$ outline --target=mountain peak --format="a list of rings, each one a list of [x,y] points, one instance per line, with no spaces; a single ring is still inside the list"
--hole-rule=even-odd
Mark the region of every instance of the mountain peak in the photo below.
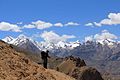
[[[14,39],[13,37],[9,36],[8,36],[3,39],[2,40],[9,43],[10,42]]]
[[[14,45],[17,45],[26,43],[30,41],[30,38],[24,35],[25,34],[20,34],[13,42]]]

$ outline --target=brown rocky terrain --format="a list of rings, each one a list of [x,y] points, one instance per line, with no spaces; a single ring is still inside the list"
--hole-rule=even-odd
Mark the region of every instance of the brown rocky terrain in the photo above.
[[[72,56],[68,56],[70,57],[66,57],[64,61],[63,59],[63,63],[62,61],[56,68],[56,70],[62,72],[66,74],[69,74],[74,68],[79,67],[86,66],[86,65],[83,59],[82,61],[80,58],[76,58]]]
[[[64,73],[70,76],[75,78],[77,80],[103,80],[102,76],[101,75],[96,69],[91,67],[87,67],[85,62],[83,61],[85,60],[82,60],[79,58],[74,57],[70,56],[71,57],[66,57],[66,60],[65,60],[60,64],[56,67],[56,70]]]
[[[85,66],[80,68],[76,67],[77,68],[73,69],[74,70],[70,72],[72,73],[68,74],[73,77],[77,80],[103,80],[103,77],[102,79],[101,74],[94,68]]]
[[[63,73],[58,72],[54,70],[48,69],[43,68],[41,65],[39,65],[32,61],[23,54],[15,51],[16,50],[12,49],[12,46],[7,44],[2,41],[0,41],[0,80],[75,80],[75,79],[68,76]]]
[[[17,52],[17,51],[13,49],[13,46],[6,43],[2,41],[0,41],[0,80],[76,80],[103,80],[100,73],[94,68],[88,67],[87,67],[85,62],[79,58],[74,57],[70,56],[65,58],[51,58],[49,61],[49,68],[53,68],[52,69],[46,69],[44,68],[36,62],[38,60],[33,60],[37,58],[36,57],[28,56],[30,54],[25,55],[24,53]],[[54,70],[51,70],[53,69],[56,69]],[[60,71],[58,72],[56,71]],[[40,63],[41,65],[41,62]],[[67,76],[68,75],[70,76]]]

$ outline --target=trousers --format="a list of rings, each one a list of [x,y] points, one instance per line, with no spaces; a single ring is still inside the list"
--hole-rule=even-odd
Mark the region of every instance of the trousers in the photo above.
[[[43,67],[47,69],[47,61],[48,63],[47,58],[46,58],[44,59],[43,60]]]

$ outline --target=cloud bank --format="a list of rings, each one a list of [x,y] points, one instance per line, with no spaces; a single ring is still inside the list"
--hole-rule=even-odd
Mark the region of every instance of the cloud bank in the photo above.
[[[95,26],[100,27],[104,25],[119,25],[120,23],[120,13],[109,13],[107,17],[109,18],[106,18],[100,21],[101,22],[97,22],[89,23],[85,24],[85,26]]]
[[[69,22],[65,24],[58,22],[60,23],[53,23],[55,24],[52,23],[39,20],[35,22],[33,22],[30,24],[22,26],[25,28],[33,28],[42,29],[40,30],[45,29],[55,26],[53,27],[57,27],[70,26],[79,26],[81,24],[73,22]]]
[[[22,32],[21,28],[15,24],[11,24],[6,22],[0,22],[0,30],[3,31],[9,31],[18,32]]]
[[[23,31],[21,30],[27,28],[25,29],[29,28],[32,29],[33,28],[40,29],[41,30],[53,27],[57,27],[70,26],[78,26],[79,24],[80,23],[70,22],[69,22],[65,24],[58,22],[60,23],[53,23],[55,24],[52,23],[39,20],[38,21],[32,22],[29,24],[24,24],[24,26],[22,22],[14,24],[13,24],[6,22],[0,22],[0,30],[3,31],[10,31],[17,32],[21,32]],[[18,26],[18,25],[22,25],[23,26]]]
[[[64,25],[66,26],[77,26],[81,24],[73,22],[69,22]]]
[[[118,39],[118,35],[117,37],[116,35],[111,33],[107,30],[102,30],[102,32],[97,34],[85,37],[85,41],[91,41],[96,40],[97,41],[109,39],[109,40],[113,40]]]
[[[39,36],[42,38],[47,42],[56,43],[60,41],[67,41],[68,39],[77,38],[73,35],[63,35],[61,36],[52,31],[47,32],[49,31],[45,31]]]

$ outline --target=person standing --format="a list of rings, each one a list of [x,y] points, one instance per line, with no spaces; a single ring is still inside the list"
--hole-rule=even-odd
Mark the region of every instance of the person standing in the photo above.
[[[49,51],[47,50],[46,52],[44,51],[41,52],[41,57],[43,61],[43,67],[47,69],[47,67],[48,59],[46,58],[50,58],[49,53],[48,55]]]

